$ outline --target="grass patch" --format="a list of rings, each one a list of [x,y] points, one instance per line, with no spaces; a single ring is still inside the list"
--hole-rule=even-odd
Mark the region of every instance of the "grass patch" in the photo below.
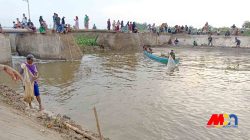
[[[250,30],[248,29],[244,31],[243,35],[246,36],[250,36]]]
[[[98,45],[96,41],[98,36],[94,37],[81,36],[77,36],[75,40],[78,45],[81,46],[97,46]]]

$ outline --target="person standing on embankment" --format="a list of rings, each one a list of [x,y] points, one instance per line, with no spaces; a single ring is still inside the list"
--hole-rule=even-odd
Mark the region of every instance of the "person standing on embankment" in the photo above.
[[[236,48],[239,48],[241,43],[241,41],[236,37],[235,36]]]
[[[23,63],[22,65],[21,63],[21,67],[20,74],[24,74],[24,69],[23,65],[26,66],[31,75],[32,75],[31,80],[34,80],[34,95],[35,95],[37,100],[39,104],[39,109],[40,111],[43,110],[43,107],[42,107],[40,95],[38,82],[37,80],[39,75],[38,72],[37,68],[35,64],[33,62],[35,58],[32,54],[29,54],[26,58],[27,62]],[[31,102],[30,104],[29,102],[29,106],[32,108]]]
[[[109,20],[108,18],[107,25],[107,29],[110,30],[111,24],[110,18]]]
[[[209,35],[208,40],[208,46],[211,46],[212,48],[213,44],[212,41],[213,39],[211,35]]]
[[[89,20],[90,20],[87,14],[86,14],[84,19],[84,23],[85,29],[89,29]]]

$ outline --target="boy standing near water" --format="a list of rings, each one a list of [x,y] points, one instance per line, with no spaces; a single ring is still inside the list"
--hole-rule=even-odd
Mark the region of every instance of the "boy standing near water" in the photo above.
[[[32,54],[29,54],[26,58],[27,61],[21,65],[26,65],[27,68],[32,75],[31,80],[34,80],[34,95],[35,95],[37,100],[39,104],[39,109],[40,111],[43,110],[42,103],[41,105],[41,100],[39,90],[38,80],[37,82],[38,76],[39,76],[38,71],[36,66],[33,62],[35,58]],[[24,73],[24,69],[22,67],[20,73],[22,74]],[[29,106],[32,108],[32,106],[30,102]]]
[[[241,41],[236,37],[235,36],[236,48],[239,48],[240,46]]]

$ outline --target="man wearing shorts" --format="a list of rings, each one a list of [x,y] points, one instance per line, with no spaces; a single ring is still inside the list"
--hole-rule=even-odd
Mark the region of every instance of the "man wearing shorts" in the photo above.
[[[30,72],[33,76],[32,75],[31,79],[34,80],[34,95],[35,95],[37,100],[39,104],[39,109],[40,111],[43,110],[42,103],[41,105],[41,100],[39,91],[39,87],[38,82],[37,80],[39,75],[38,76],[38,71],[36,66],[33,62],[35,58],[32,54],[29,54],[26,58],[27,61],[24,63]],[[22,68],[20,72],[22,75],[24,72],[24,71]],[[32,109],[32,107],[31,102],[30,104],[29,104]]]

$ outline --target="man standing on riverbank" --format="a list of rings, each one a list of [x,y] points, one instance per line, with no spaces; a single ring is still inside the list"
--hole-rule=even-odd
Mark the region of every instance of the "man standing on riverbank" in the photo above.
[[[0,33],[2,33],[2,27],[0,23]]]
[[[107,24],[107,29],[110,30],[111,24],[110,19],[108,19]]]
[[[53,32],[56,31],[57,27],[56,23],[57,15],[58,14],[54,13],[53,18],[53,31],[52,29]]]
[[[84,23],[85,29],[89,29],[89,18],[86,13],[84,20]]]
[[[241,41],[236,37],[235,36],[236,48],[239,48],[240,46]]]
[[[26,58],[27,62],[26,62],[22,64],[21,63],[21,67],[20,74],[24,74],[23,64],[25,66],[26,66],[30,74],[32,75],[31,80],[34,80],[34,95],[35,95],[37,100],[39,104],[39,110],[42,111],[43,109],[41,102],[40,94],[39,92],[39,88],[38,81],[37,80],[39,75],[38,72],[36,65],[33,62],[35,58],[32,54],[29,54]],[[32,106],[30,102],[29,106],[32,108]]]
[[[212,37],[213,36],[209,35],[208,40],[208,46],[212,46],[211,47],[213,46],[212,40]]]

